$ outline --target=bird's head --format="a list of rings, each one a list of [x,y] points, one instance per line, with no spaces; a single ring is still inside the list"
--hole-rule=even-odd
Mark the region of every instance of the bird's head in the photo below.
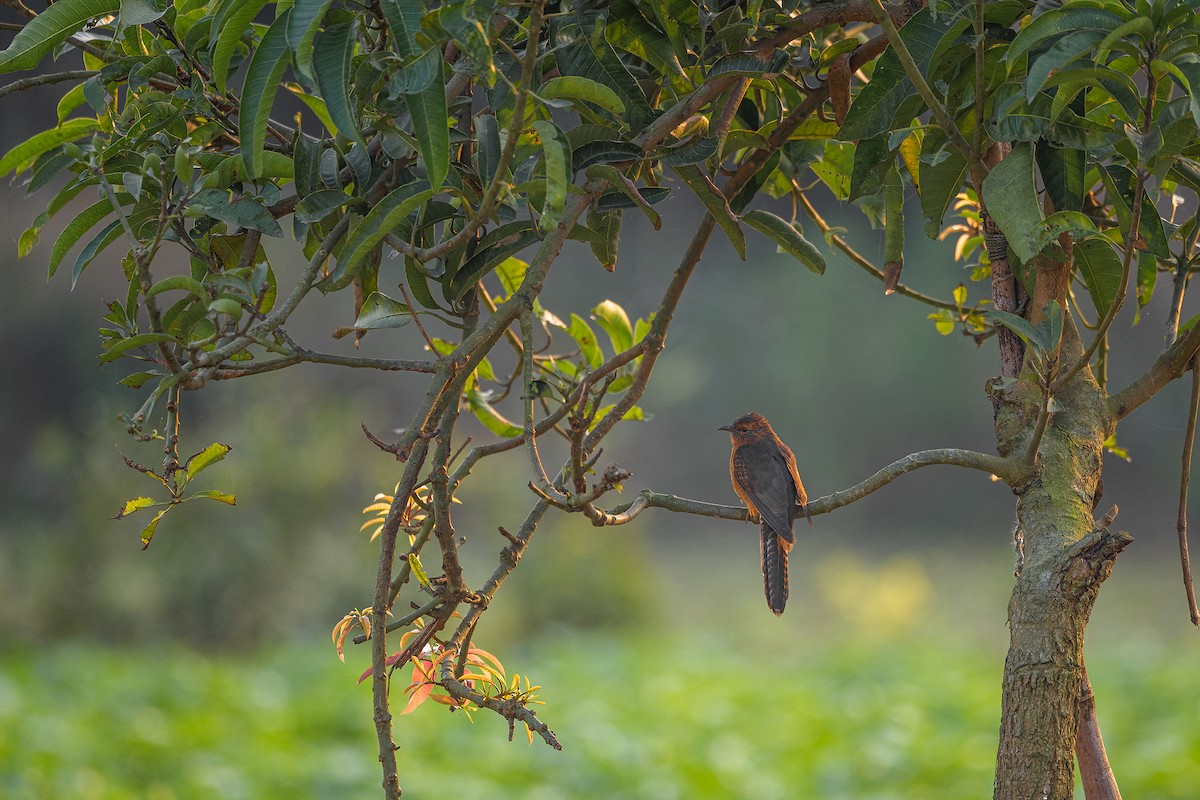
[[[730,424],[718,429],[730,432],[731,441],[737,443],[749,443],[757,441],[771,433],[771,427],[763,416],[755,412],[750,412],[739,417]]]

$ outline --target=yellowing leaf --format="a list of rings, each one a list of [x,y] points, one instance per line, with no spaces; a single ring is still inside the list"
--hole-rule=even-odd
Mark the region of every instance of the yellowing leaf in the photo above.
[[[137,497],[127,501],[118,512],[114,519],[121,519],[143,508],[147,508],[153,506],[156,502],[153,498],[145,497]]]

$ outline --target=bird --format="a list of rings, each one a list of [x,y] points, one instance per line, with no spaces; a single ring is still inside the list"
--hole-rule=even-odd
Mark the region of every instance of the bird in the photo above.
[[[793,521],[801,512],[812,525],[806,492],[799,476],[794,455],[789,447],[781,441],[769,423],[761,414],[751,412],[718,429],[729,432],[731,441],[730,473],[734,491],[746,506],[752,517],[757,516],[760,522],[760,550],[767,606],[778,616],[783,613],[788,596],[788,555],[794,543]]]

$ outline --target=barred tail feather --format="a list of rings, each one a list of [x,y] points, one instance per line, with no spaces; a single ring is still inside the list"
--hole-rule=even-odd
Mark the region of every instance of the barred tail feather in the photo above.
[[[768,525],[762,524],[761,529],[760,547],[765,594],[768,606],[777,616],[783,613],[789,593],[788,578],[788,546]]]

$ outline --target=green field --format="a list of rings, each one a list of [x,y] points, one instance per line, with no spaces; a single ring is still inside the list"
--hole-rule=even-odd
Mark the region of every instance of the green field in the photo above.
[[[943,635],[765,638],[752,625],[750,635],[546,634],[505,655],[510,671],[529,672],[544,686],[541,712],[566,746],[561,753],[519,737],[510,744],[503,721],[484,711],[469,719],[430,703],[396,723],[402,784],[408,797],[499,798],[676,797],[957,798],[990,796],[1001,664],[988,649]],[[203,656],[185,649],[107,649],[92,645],[68,645],[0,655],[0,795],[9,800],[78,797],[91,800],[201,798],[356,798],[379,796],[368,685],[355,686],[364,653],[355,650],[344,666],[323,642],[310,641],[252,655]],[[1088,658],[1115,772],[1127,797],[1194,798],[1200,769],[1200,734],[1193,648],[1165,648],[1134,642]]]

